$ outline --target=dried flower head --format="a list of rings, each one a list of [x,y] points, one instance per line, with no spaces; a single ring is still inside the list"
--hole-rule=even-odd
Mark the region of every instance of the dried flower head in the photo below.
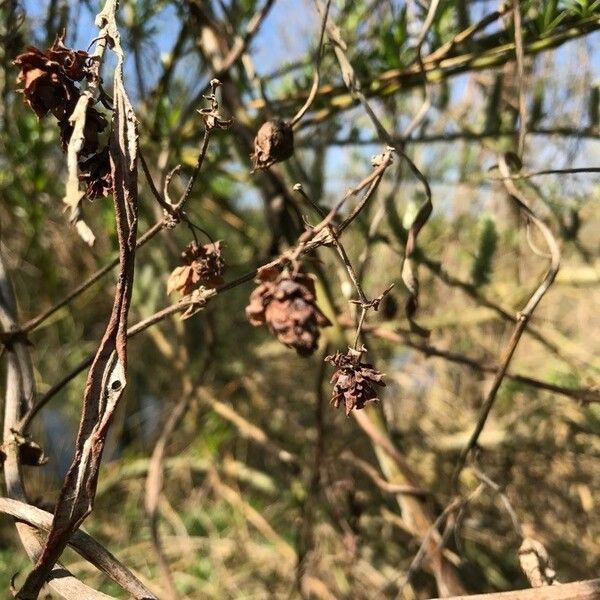
[[[175,290],[180,291],[183,295],[187,295],[200,285],[213,288],[223,282],[222,278],[225,268],[225,264],[222,254],[222,241],[218,241],[201,246],[195,242],[190,243],[182,253],[181,257],[184,264],[174,269],[168,280],[167,289],[168,294]]]
[[[286,160],[292,156],[294,149],[293,131],[290,125],[284,121],[279,119],[274,119],[266,122],[260,127],[254,141],[254,152],[251,156],[254,169],[265,169],[275,163]]]
[[[90,57],[87,52],[81,50],[77,51],[66,47],[63,42],[64,36],[58,36],[52,46],[44,52],[36,48],[32,47],[15,59],[13,63],[21,68],[16,82],[23,84],[23,92],[26,100],[40,119],[50,112],[57,118],[62,148],[66,151],[73,131],[73,126],[69,120],[80,97],[80,91],[77,85],[89,72]],[[84,131],[84,141],[81,153],[85,155],[97,152],[99,145],[99,135],[107,126],[107,121],[101,113],[92,106],[88,106]]]
[[[74,50],[65,46],[64,41],[65,34],[63,30],[62,34],[58,34],[52,46],[45,52],[49,59],[59,64],[63,72],[72,80],[80,82],[88,73],[88,69],[90,62],[90,56],[85,50]]]
[[[293,273],[286,269],[281,273],[271,270],[263,271],[260,284],[251,294],[249,304],[246,308],[246,314],[251,325],[258,326],[266,323],[271,332],[277,336],[280,342],[295,350],[301,356],[310,356],[317,348],[321,328],[331,324],[316,305],[316,295],[314,281],[310,275],[301,271]]]
[[[15,58],[14,64],[20,67],[20,72],[17,78],[17,83],[22,83],[25,98],[38,117],[44,117],[48,112],[52,112],[59,120],[63,120],[71,114],[79,97],[79,90],[74,82],[82,80],[87,73],[89,55],[84,51],[77,51],[67,48],[63,42],[63,36],[57,36],[53,45],[44,52],[34,47],[30,47],[25,53],[21,54]]]
[[[105,197],[112,194],[113,186],[108,147],[105,148],[86,159],[79,162],[79,178],[85,185],[85,197],[89,200],[93,200],[100,197]]]
[[[371,364],[360,362],[360,358],[365,349],[358,350],[350,349],[345,353],[338,352],[334,355],[326,356],[325,361],[334,365],[337,369],[333,375],[331,381],[334,385],[331,403],[337,409],[343,402],[347,416],[354,409],[362,409],[369,402],[378,400],[375,385],[385,386],[383,379],[384,375],[376,369]]]

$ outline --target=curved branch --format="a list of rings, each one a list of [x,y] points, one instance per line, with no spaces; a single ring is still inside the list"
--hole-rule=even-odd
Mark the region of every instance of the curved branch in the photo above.
[[[26,344],[23,340],[17,340],[6,348],[7,361],[6,390],[5,394],[3,444],[6,455],[4,466],[4,475],[7,492],[10,497],[23,502],[27,501],[21,475],[18,447],[11,431],[18,426],[21,410],[31,402],[34,390],[33,374]],[[63,568],[60,564],[56,564],[51,572],[49,582],[50,587],[67,600],[80,600],[85,597],[94,600],[106,600],[112,598],[88,587]],[[18,330],[15,299],[2,256],[0,254],[0,323],[5,331],[9,332]],[[17,532],[27,554],[32,561],[36,561],[42,548],[36,529],[22,523],[16,523]]]
[[[510,339],[506,347],[498,370],[493,380],[492,385],[483,403],[476,426],[467,444],[462,450],[457,463],[453,477],[453,487],[457,486],[459,477],[469,454],[476,446],[492,408],[501,384],[507,373],[508,367],[520,340],[535,309],[544,295],[552,284],[558,272],[560,264],[560,250],[551,231],[541,219],[530,209],[524,196],[516,187],[510,176],[510,171],[506,157],[502,156],[499,162],[499,167],[506,190],[520,211],[537,227],[544,239],[550,254],[550,266],[544,278],[531,296],[525,307],[517,316],[517,321]]]
[[[597,600],[600,596],[600,579],[594,579],[565,584],[555,585],[522,590],[503,592],[498,592],[465,596],[453,596],[445,600]]]
[[[150,600],[154,597],[136,577],[108,551],[92,537],[79,529],[73,535],[69,543],[82,557],[95,566],[137,599],[142,600]],[[29,504],[13,499],[0,497],[0,512],[7,514],[40,531],[49,531],[52,523],[52,514]],[[93,598],[94,591],[85,586],[86,598]],[[109,598],[104,593],[98,597]],[[79,596],[79,600],[83,597]]]

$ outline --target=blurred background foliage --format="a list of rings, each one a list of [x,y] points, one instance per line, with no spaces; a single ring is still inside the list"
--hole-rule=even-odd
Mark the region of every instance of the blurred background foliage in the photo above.
[[[300,359],[263,330],[250,327],[244,313],[252,283],[224,293],[190,321],[166,320],[131,341],[127,397],[114,424],[101,475],[96,508],[84,526],[164,598],[168,592],[153,549],[144,503],[148,459],[163,425],[182,393],[183,372],[196,386],[192,403],[168,445],[159,527],[165,556],[180,598],[426,598],[438,594],[426,561],[412,578],[412,586],[401,585],[420,544],[395,495],[375,483],[363,463],[380,482],[390,475],[357,423],[328,407],[330,369],[321,362],[325,354],[344,349],[353,336],[338,325],[324,331],[320,348],[311,359]],[[419,241],[417,256],[421,281],[420,323],[432,330],[430,345],[488,367],[497,364],[516,315],[541,278],[547,262],[529,250],[524,225],[491,170],[500,153],[517,148],[519,87],[513,55],[487,69],[482,57],[496,56],[515,39],[510,11],[451,49],[446,59],[467,59],[456,71],[440,62],[428,86],[433,104],[405,147],[432,184],[434,212]],[[215,134],[187,209],[191,219],[224,245],[228,281],[263,263],[297,239],[304,218],[313,224],[317,218],[291,189],[296,181],[326,208],[371,171],[369,157],[382,150],[368,119],[346,93],[331,46],[325,44],[320,95],[298,130],[294,158],[271,169],[276,175],[250,174],[250,141],[265,117],[291,118],[311,85],[319,22],[313,3],[302,0],[275,0],[262,26],[223,81],[220,112],[237,120],[232,130]],[[86,204],[85,217],[98,238],[92,249],[82,243],[62,209],[66,165],[53,118],[38,120],[16,91],[14,57],[31,44],[45,49],[64,28],[68,45],[85,49],[97,34],[92,22],[102,3],[92,0],[1,0],[0,215],[1,249],[11,269],[23,322],[43,312],[117,253],[111,199]],[[372,298],[393,283],[397,285],[370,322],[388,335],[365,335],[369,360],[388,375],[378,412],[383,427],[431,497],[426,503],[436,515],[451,501],[451,472],[474,424],[492,374],[432,354],[408,330],[401,308],[407,295],[399,273],[407,230],[423,197],[419,185],[401,164],[389,170],[375,197],[343,239],[352,261],[364,271],[364,288]],[[524,530],[545,544],[561,582],[599,573],[600,405],[507,378],[482,438],[478,467],[503,490]],[[195,162],[204,127],[196,111],[222,57],[263,1],[132,0],[122,3],[119,18],[127,55],[127,83],[140,121],[140,145],[159,189],[172,166],[183,165],[170,190],[180,195]],[[589,174],[537,177],[517,183],[560,240],[564,260],[558,279],[542,302],[514,358],[510,371],[571,390],[599,388],[599,177]],[[527,141],[524,154],[525,171],[599,165],[600,3],[592,0],[520,1],[525,46],[547,50],[526,56]],[[332,15],[349,47],[349,56],[379,115],[390,129],[401,133],[424,102],[420,78],[392,76],[416,63],[415,41],[426,17],[428,2],[391,0],[333,1]],[[467,507],[445,552],[469,593],[527,586],[518,564],[519,539],[500,495],[489,486]],[[97,347],[110,308],[115,278],[108,275],[46,321],[30,335],[38,390],[41,395]],[[39,415],[33,431],[51,459],[47,466],[24,473],[30,496],[51,509],[72,454],[84,383],[82,374],[63,389]],[[191,236],[184,226],[163,233],[139,251],[131,321],[143,319],[168,304],[166,280]],[[430,54],[500,7],[494,0],[441,0],[422,52]],[[333,251],[325,248],[305,263],[318,277],[319,305],[328,316],[353,314],[353,293]],[[0,588],[7,590],[11,576],[28,568],[9,518],[0,519]],[[74,553],[64,557],[72,571],[106,593],[122,594]],[[162,214],[141,175],[140,232],[147,230]],[[467,468],[460,483],[465,496],[479,484],[475,469]],[[103,71],[108,93],[112,62]],[[187,350],[177,367],[172,356]],[[294,458],[282,461],[282,449]]]

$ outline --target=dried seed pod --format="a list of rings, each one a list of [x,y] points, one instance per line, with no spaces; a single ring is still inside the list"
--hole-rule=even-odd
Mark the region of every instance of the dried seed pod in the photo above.
[[[265,169],[271,166],[272,164],[286,160],[292,156],[294,151],[294,145],[293,132],[291,126],[283,120],[277,119],[266,121],[260,128],[254,140],[254,152],[251,156],[253,163],[253,169]]]
[[[21,68],[16,82],[23,85],[22,91],[27,102],[40,119],[50,112],[58,119],[62,148],[66,151],[74,127],[69,120],[80,97],[80,91],[76,83],[80,81],[87,75],[90,58],[87,52],[74,50],[66,47],[63,42],[63,36],[58,36],[53,45],[44,52],[33,47],[16,57],[13,63]],[[92,106],[88,106],[84,131],[84,143],[81,151],[83,155],[94,153],[98,150],[100,133],[107,127],[107,119]]]
[[[334,365],[337,369],[333,375],[331,381],[334,385],[330,403],[337,409],[343,402],[347,417],[353,409],[359,410],[365,407],[366,403],[378,400],[375,386],[385,386],[383,379],[384,375],[370,364],[359,361],[364,348],[360,351],[349,348],[348,352],[344,353],[338,352],[334,355],[326,356],[325,361]]]
[[[14,60],[14,64],[19,66],[21,70],[17,77],[17,84],[23,84],[23,92],[29,105],[39,118],[44,117],[49,111],[59,118],[63,118],[68,111],[68,107],[74,107],[79,97],[79,91],[71,79],[66,76],[58,63],[49,60],[43,52],[36,48],[29,48],[27,52],[20,55]]]
[[[64,45],[64,32],[57,36],[52,46],[46,52],[46,56],[60,65],[62,70],[66,76],[75,81],[81,81],[87,75],[90,58],[89,54],[83,50],[74,50]]]
[[[182,253],[181,257],[184,265],[175,268],[168,279],[167,290],[168,294],[175,290],[180,291],[183,295],[187,295],[200,285],[213,288],[223,282],[222,278],[225,268],[225,264],[222,254],[222,241],[218,241],[201,246],[195,242],[190,243]]]
[[[89,200],[93,200],[100,197],[105,197],[113,193],[113,186],[111,170],[108,147],[107,147],[86,159],[79,162],[79,177],[80,181],[84,182],[86,188],[85,193],[85,197]]]
[[[263,274],[262,282],[251,294],[249,304],[246,308],[246,314],[251,324],[255,326],[266,324],[272,333],[285,345],[295,349],[300,356],[309,356],[317,349],[320,332],[320,328],[332,325],[317,306],[314,281],[310,275],[302,271],[293,273],[286,269],[278,274],[268,271]]]

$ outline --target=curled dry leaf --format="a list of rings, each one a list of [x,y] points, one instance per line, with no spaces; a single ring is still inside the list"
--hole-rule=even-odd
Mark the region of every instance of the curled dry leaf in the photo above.
[[[167,285],[167,294],[178,291],[185,295],[189,294],[200,285],[213,288],[223,282],[222,278],[225,268],[225,264],[222,254],[222,241],[218,241],[201,246],[195,242],[190,243],[181,254],[183,265],[174,269],[169,278]]]
[[[286,160],[292,156],[294,151],[294,145],[293,132],[291,126],[283,120],[277,119],[266,121],[260,128],[254,140],[254,152],[251,156],[253,163],[253,169],[266,169],[275,163]]]
[[[384,374],[377,370],[371,364],[360,362],[360,358],[365,349],[357,350],[349,348],[348,352],[344,353],[337,352],[333,355],[327,356],[324,361],[331,363],[337,368],[332,377],[331,381],[334,385],[332,393],[331,404],[337,409],[342,403],[348,416],[353,409],[362,409],[369,402],[378,400],[375,386],[385,386],[383,380]]]
[[[302,271],[292,273],[287,269],[275,276],[273,269],[263,271],[260,285],[251,294],[249,304],[246,308],[246,315],[253,326],[267,325],[271,332],[285,345],[296,350],[300,356],[310,356],[317,348],[321,328],[332,325],[316,305],[316,294],[313,277]]]

